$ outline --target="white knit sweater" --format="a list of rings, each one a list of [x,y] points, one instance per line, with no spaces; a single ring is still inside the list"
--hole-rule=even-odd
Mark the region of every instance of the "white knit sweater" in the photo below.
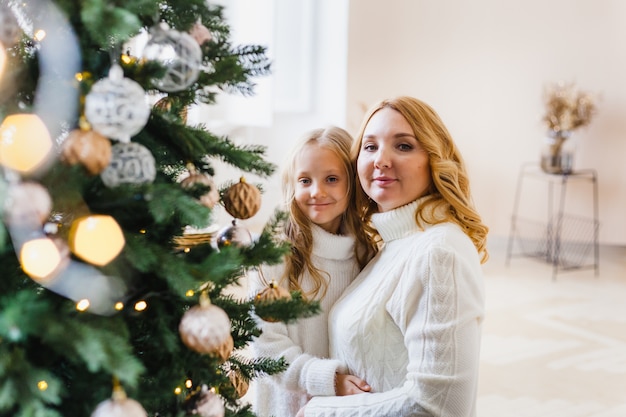
[[[372,386],[372,392],[344,397],[315,397],[306,406],[304,415],[318,417],[339,416],[404,417],[409,416],[476,417],[475,403],[478,377],[481,325],[484,313],[484,293],[481,267],[476,248],[457,225],[449,223],[425,227],[424,232],[416,226],[414,212],[420,200],[391,211],[374,214],[372,221],[385,241],[382,250],[359,275],[334,306],[330,315],[331,356],[344,362],[351,373],[363,378]]]
[[[313,225],[313,253],[312,260],[315,266],[329,274],[330,278],[326,296],[320,301],[321,313],[288,325],[281,323],[271,323],[258,320],[263,333],[252,345],[255,356],[277,358],[284,356],[289,365],[288,369],[283,373],[253,381],[254,387],[253,410],[260,417],[293,417],[311,396],[322,395],[326,396],[335,395],[334,380],[335,372],[339,370],[346,371],[339,361],[329,359],[328,325],[328,313],[333,304],[357,274],[360,269],[353,255],[354,237],[330,234],[320,227]],[[262,271],[265,280],[280,280],[285,265],[276,266],[264,267]],[[250,276],[249,286],[251,293],[255,294],[267,285],[255,274]],[[310,276],[306,274],[301,281],[302,288],[306,291],[312,288]]]

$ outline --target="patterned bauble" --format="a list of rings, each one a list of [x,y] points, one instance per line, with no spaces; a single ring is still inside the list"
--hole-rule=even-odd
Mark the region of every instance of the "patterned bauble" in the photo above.
[[[240,399],[245,396],[248,391],[249,387],[249,381],[238,371],[234,369],[230,369],[227,374],[227,375],[237,394]]]
[[[274,302],[278,300],[291,300],[292,298],[291,293],[285,288],[279,285],[273,280],[264,289],[257,293],[253,300],[253,304],[256,305],[265,304]],[[280,320],[270,316],[259,316],[264,320],[270,322],[276,322]]]
[[[52,200],[46,188],[38,183],[30,181],[9,185],[4,205],[4,219],[10,226],[28,226],[33,227],[42,226],[48,218],[51,212],[52,206]]]
[[[112,153],[110,140],[97,132],[91,130],[73,129],[63,143],[61,158],[63,162],[70,165],[81,163],[89,174],[94,175],[101,173],[110,163]]]
[[[245,228],[237,225],[236,220],[233,220],[230,225],[221,229],[217,234],[216,241],[219,249],[222,249],[226,247],[233,246],[240,248],[246,247],[252,244],[252,237],[249,231]]]
[[[245,178],[241,176],[239,183],[237,183],[228,188],[224,194],[222,200],[224,207],[229,214],[238,219],[247,219],[253,216],[259,211],[261,203],[261,193],[257,187],[246,182]]]
[[[140,403],[135,400],[128,398],[121,387],[115,387],[112,398],[104,401],[100,403],[90,416],[92,417],[147,417],[147,413]]]
[[[116,187],[122,184],[139,184],[150,183],[155,179],[156,175],[155,159],[148,149],[144,146],[134,142],[129,143],[118,143],[112,146],[112,155],[110,163],[107,167],[100,175],[103,182],[107,187],[112,188]]]
[[[225,409],[222,401],[219,396],[209,389],[206,385],[203,385],[195,389],[187,396],[183,404],[183,408],[188,415],[196,415],[200,417],[223,417],[225,414]]]
[[[197,80],[202,62],[202,52],[198,44],[191,35],[168,28],[164,23],[162,23],[153,27],[150,31],[151,37],[144,49],[142,55],[144,59],[159,62],[165,69],[165,74],[160,78],[153,80],[153,82],[158,89],[168,92],[174,92],[181,91],[186,89]]]
[[[210,355],[224,362],[229,358],[234,346],[234,341],[231,334],[231,324],[228,315],[220,308],[212,304],[207,297],[202,297],[199,305],[192,307],[184,313],[179,326],[179,333],[182,341],[189,348],[199,353]]]
[[[160,99],[154,104],[154,108],[158,110],[163,113],[170,113],[173,107],[176,103],[176,99],[168,96],[167,96]],[[178,113],[178,116],[182,121],[186,125],[188,114],[188,107],[182,107]]]
[[[21,29],[15,16],[4,0],[0,5],[0,41],[4,47],[8,48],[14,46],[18,41],[21,33]]]
[[[150,115],[150,107],[145,92],[139,84],[132,80],[124,77],[123,70],[118,64],[114,64],[110,69],[108,77],[95,83],[85,98],[85,115],[94,130],[107,137],[122,142],[129,142],[131,137],[141,131],[146,124]]]
[[[207,192],[200,196],[199,201],[205,206],[209,208],[213,208],[220,198],[219,192],[212,178],[208,174],[193,172],[190,175],[181,181],[181,186],[186,189],[190,189],[197,185],[201,185],[210,189]]]

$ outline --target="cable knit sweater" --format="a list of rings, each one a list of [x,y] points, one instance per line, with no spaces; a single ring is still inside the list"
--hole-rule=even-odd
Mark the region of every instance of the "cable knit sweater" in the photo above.
[[[481,267],[476,247],[456,224],[426,225],[423,231],[416,225],[414,213],[419,200],[391,211],[374,214],[372,221],[384,240],[384,247],[360,274],[337,302],[330,313],[331,356],[344,362],[350,372],[365,379],[372,387],[373,392],[343,397],[315,397],[305,407],[305,417],[349,416],[394,417],[419,416],[454,417],[476,417],[475,401],[477,389],[481,327],[484,313],[484,293]]]
[[[284,417],[295,416],[299,409],[305,405],[310,396],[322,395],[326,396],[335,395],[334,380],[335,372],[339,370],[346,371],[339,361],[329,359],[328,325],[328,313],[333,304],[358,273],[359,267],[353,255],[354,237],[330,234],[320,227],[313,225],[313,242],[312,261],[317,268],[328,273],[330,277],[326,296],[320,300],[321,313],[312,317],[301,319],[291,324],[265,322],[259,319],[258,323],[264,333],[252,343],[254,356],[278,358],[284,356],[289,366],[284,373],[254,380],[254,390],[253,409],[259,417]],[[282,276],[284,264],[262,268],[263,275],[267,281],[274,279],[278,281]],[[252,295],[267,285],[256,275],[251,275],[249,285]],[[306,291],[312,288],[311,277],[307,274],[301,278],[301,286]],[[287,283],[280,283],[286,287]]]

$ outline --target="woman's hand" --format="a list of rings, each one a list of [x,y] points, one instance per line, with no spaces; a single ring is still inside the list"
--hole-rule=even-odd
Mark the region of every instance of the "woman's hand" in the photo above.
[[[353,375],[345,374],[336,374],[335,389],[336,395],[341,396],[349,395],[358,394],[371,391],[371,387],[366,383],[366,381]]]

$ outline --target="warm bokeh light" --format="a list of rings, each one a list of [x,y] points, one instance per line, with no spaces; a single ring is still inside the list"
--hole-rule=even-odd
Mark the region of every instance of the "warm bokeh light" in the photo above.
[[[5,64],[6,62],[6,50],[1,41],[0,44],[0,78],[3,76]]]
[[[180,395],[182,392],[182,388],[180,387],[176,387],[174,390],[174,394],[176,395]]]
[[[142,311],[146,309],[147,307],[147,302],[142,300],[140,301],[139,301],[135,304],[134,309],[137,311]]]
[[[20,253],[20,261],[22,268],[31,278],[43,280],[49,277],[59,266],[62,260],[62,256],[58,247],[52,239],[45,237],[29,240],[22,247]]]
[[[43,164],[51,153],[53,143],[47,128],[41,119],[35,114],[14,114],[6,117],[0,126],[0,164],[17,171],[21,173],[29,173],[38,168]]]
[[[185,381],[185,387],[189,389],[193,387],[193,382],[189,379]]]
[[[33,36],[35,40],[40,42],[43,41],[44,38],[45,40],[46,34],[45,30],[41,29],[39,29],[35,31],[34,36]]]
[[[106,215],[89,215],[75,220],[70,228],[69,241],[70,248],[73,253],[80,258],[92,264],[99,266],[105,265],[112,261],[121,251],[125,245],[125,241],[123,233],[120,227],[113,217]]]
[[[76,304],[76,309],[79,311],[83,312],[87,310],[90,306],[90,301],[87,299],[80,299]]]
[[[191,297],[196,293],[192,290],[188,290],[186,291],[186,295],[187,297]]]
[[[120,311],[124,308],[124,304],[121,302],[116,302],[114,306],[115,310]]]
[[[48,387],[48,383],[44,380],[42,380],[37,383],[37,386],[40,391],[46,391]]]

